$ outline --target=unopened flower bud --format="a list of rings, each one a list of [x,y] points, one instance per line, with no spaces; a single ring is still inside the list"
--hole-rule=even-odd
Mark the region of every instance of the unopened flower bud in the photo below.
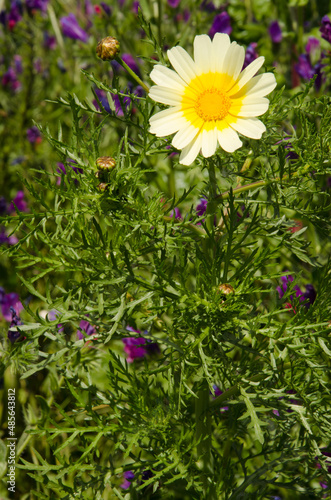
[[[99,157],[96,161],[96,163],[97,167],[101,170],[108,170],[113,169],[116,165],[116,161],[114,158],[107,156],[102,156],[104,157]]]
[[[108,188],[110,186],[106,183],[100,183],[97,187],[100,192],[105,192]]]
[[[228,284],[222,283],[224,284],[219,285],[218,289],[218,293],[225,295],[234,294],[235,292],[233,287],[229,284]]]
[[[118,54],[120,50],[120,44],[116,38],[109,36],[104,38],[100,41],[99,42],[97,46],[96,51],[98,57],[105,61],[108,60],[113,60]]]

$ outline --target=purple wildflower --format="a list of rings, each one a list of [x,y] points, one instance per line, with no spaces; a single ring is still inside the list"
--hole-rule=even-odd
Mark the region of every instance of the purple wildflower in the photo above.
[[[313,37],[309,37],[306,45],[305,48],[306,53],[311,54],[315,52],[319,49],[320,45],[320,41],[317,38]]]
[[[104,90],[98,89],[100,88],[95,87],[94,91],[102,106],[105,111],[110,114],[112,113],[112,111],[109,105],[107,94]],[[95,100],[94,99],[93,103],[96,109],[100,111],[100,107],[97,101]]]
[[[8,16],[8,26],[10,30],[12,30],[18,21],[19,22],[22,18],[23,11],[22,2],[19,0],[12,0],[11,3],[10,10]]]
[[[246,50],[244,63],[243,65],[243,69],[244,69],[252,62],[258,57],[258,53],[256,52],[257,44],[256,42],[253,42],[249,44]]]
[[[50,50],[54,50],[56,46],[56,37],[51,35],[47,32],[44,32],[44,39],[43,44],[45,48]]]
[[[6,72],[2,75],[1,82],[4,87],[6,87],[10,88],[13,92],[17,92],[21,89],[22,85],[20,81],[19,81],[17,77],[17,73],[14,68],[10,67],[7,72]]]
[[[312,284],[309,284],[305,285],[306,290],[303,294],[302,296],[305,301],[305,306],[308,308],[313,304],[316,298],[317,294],[315,289],[313,285]]]
[[[321,33],[323,38],[330,43],[331,43],[331,23],[330,18],[326,15],[322,18],[321,23],[320,31]]]
[[[197,214],[199,217],[205,214],[207,207],[207,199],[203,198],[201,198],[198,205],[197,204],[196,210]]]
[[[60,22],[63,34],[65,36],[69,38],[79,40],[85,43],[87,43],[89,36],[79,25],[75,16],[73,13],[68,14],[70,15],[60,18]]]
[[[170,213],[170,217],[175,217],[176,220],[182,220],[182,216],[180,211],[178,207],[175,207]]]
[[[11,321],[7,336],[11,343],[13,343],[17,341],[21,336],[20,332],[15,330],[11,330],[12,327],[18,326],[23,324],[23,323],[13,307],[10,307],[10,308],[12,315]]]
[[[123,53],[122,56],[123,61],[127,64],[132,71],[138,75],[140,75],[140,71],[138,65],[136,61],[132,55],[128,53]]]
[[[14,55],[14,66],[16,74],[22,74],[23,70],[22,60],[22,56],[18,55]]]
[[[289,275],[285,276],[282,276],[281,279],[282,284],[275,289],[279,292],[279,297],[281,300],[287,291],[288,285],[289,282],[293,282],[294,280],[293,276]],[[296,296],[297,298],[301,297],[303,293],[298,286],[299,285],[295,285],[292,289],[296,291]],[[290,298],[291,302],[293,299],[293,295],[291,295]]]
[[[44,13],[47,11],[48,0],[26,0],[26,6],[29,12],[33,13],[33,11],[38,10],[39,10]]]
[[[16,207],[18,211],[22,212],[26,212],[27,210],[27,203],[24,199],[24,192],[22,191],[18,191],[15,197],[12,201],[8,209],[9,213],[16,213]]]
[[[126,490],[127,489],[131,486],[131,482],[134,478],[135,476],[133,472],[131,471],[125,471],[123,474],[124,480],[122,484],[120,486],[121,488]]]
[[[67,160],[68,165],[72,168],[71,169],[77,174],[81,174],[83,173],[83,169],[75,166],[76,162],[73,160],[69,158]],[[58,168],[57,169],[57,173],[67,175],[67,172],[65,167],[63,163],[59,162],[57,164]],[[61,184],[61,180],[60,176],[57,180],[57,185],[59,185]],[[74,179],[74,183],[77,185],[78,184],[78,180],[76,179]]]
[[[27,129],[27,140],[32,144],[37,144],[41,142],[42,141],[41,134],[39,130],[36,126],[32,126],[31,128]]]
[[[108,5],[104,2],[100,2],[100,4],[106,14],[106,15],[111,16],[112,12],[112,11],[109,5]]]
[[[1,227],[0,232],[0,245],[6,244],[9,245],[14,245],[19,241],[17,237],[14,235],[8,236],[6,232],[4,227]]]
[[[313,67],[311,62],[310,55],[305,53],[300,55],[298,59],[298,63],[294,65],[295,70],[300,77],[305,80],[309,80],[317,75],[315,82],[315,86],[316,90],[320,89],[322,82],[322,75],[321,71],[323,67],[322,62],[317,62]]]
[[[50,321],[55,321],[60,313],[60,312],[54,309],[52,309],[47,315],[47,319]],[[61,333],[64,331],[64,326],[61,324],[57,324],[58,332]]]
[[[180,0],[168,0],[168,5],[173,8],[177,8],[180,2]]]
[[[6,294],[3,289],[1,289],[0,296],[1,311],[4,319],[7,321],[12,321],[12,314],[13,316],[12,308],[17,315],[24,309],[22,303],[20,302],[18,294],[13,292]]]
[[[277,20],[274,21],[269,24],[269,34],[273,43],[280,43],[282,40],[282,32],[279,24]]]
[[[209,33],[210,38],[213,38],[216,33],[225,33],[229,35],[231,34],[232,30],[230,17],[227,12],[223,12],[215,16],[213,23],[210,29],[208,35]]]
[[[96,333],[96,331],[94,327],[87,321],[85,320],[81,320],[79,325],[79,329],[77,331],[77,336],[80,340],[81,339],[85,338],[85,336],[90,336]]]
[[[223,391],[219,389],[219,387],[218,386],[214,384],[213,387],[215,394],[213,397],[213,399],[214,399],[223,394]],[[229,408],[228,406],[227,406],[223,406],[225,407],[221,407],[220,410],[222,413],[230,409]]]
[[[122,341],[124,344],[124,350],[127,355],[127,362],[132,363],[136,359],[143,358],[149,353],[151,354],[159,352],[159,346],[155,343],[148,339],[141,337],[129,337],[127,338],[123,338]],[[129,331],[136,333],[141,334],[141,330],[136,330],[128,325],[126,328]]]
[[[135,1],[133,2],[132,11],[136,14],[138,14],[138,10],[140,7],[140,3],[139,1]]]
[[[209,12],[213,12],[217,9],[212,1],[204,0],[201,2],[200,9],[201,10]]]

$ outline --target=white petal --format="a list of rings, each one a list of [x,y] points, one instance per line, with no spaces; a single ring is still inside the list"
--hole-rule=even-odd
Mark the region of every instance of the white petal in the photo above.
[[[181,154],[180,156],[179,163],[183,164],[184,165],[189,165],[193,163],[197,156],[201,148],[202,142],[202,135],[200,132],[194,140],[183,149]]]
[[[237,134],[232,128],[229,127],[221,131],[218,131],[218,141],[223,150],[227,152],[234,152],[234,151],[242,146],[242,143]]]
[[[212,44],[212,56],[215,61],[215,71],[222,72],[223,68],[223,63],[227,52],[230,46],[230,39],[228,35],[223,33],[215,33]]]
[[[168,105],[175,106],[180,104],[182,99],[181,93],[177,90],[171,89],[157,85],[150,88],[149,95],[154,101]]]
[[[183,116],[183,112],[177,107],[173,107],[168,109],[161,111],[157,113],[150,118],[150,132],[155,134],[159,137],[161,137],[172,134],[176,132],[186,125],[187,121]]]
[[[167,51],[168,57],[172,65],[182,79],[187,83],[197,76],[197,67],[195,63],[186,51],[182,47],[178,46]]]
[[[197,68],[198,74],[207,73],[214,70],[214,68],[211,68],[212,44],[211,40],[208,35],[197,35],[194,40],[194,58]]]
[[[259,116],[263,114],[268,110],[269,104],[269,100],[266,98],[255,98],[247,97],[241,102],[243,103],[236,106],[235,101],[230,109],[230,113],[232,116],[247,117],[252,117]]]
[[[233,123],[229,121],[232,128],[241,134],[247,137],[254,139],[261,139],[262,133],[266,131],[266,127],[259,119],[255,118],[237,118]]]
[[[172,141],[172,145],[176,148],[178,149],[182,149],[188,145],[194,138],[198,133],[199,129],[191,125],[192,124],[187,123],[181,130],[179,130],[175,136]]]
[[[252,78],[237,94],[232,96],[233,99],[240,97],[247,96],[256,98],[259,97],[263,97],[269,94],[276,87],[277,83],[275,77],[272,73],[265,73]]]
[[[183,92],[186,85],[185,83],[179,76],[176,72],[164,66],[160,65],[155,65],[151,73],[150,77],[154,83],[158,85]]]
[[[235,42],[232,42],[228,50],[227,51],[224,59],[222,71],[230,76],[236,81],[242,68],[244,62],[245,52],[244,47],[240,46]]]
[[[207,131],[204,129],[202,132],[202,155],[206,158],[211,156],[215,153],[217,146],[217,136],[218,138],[217,128],[215,127],[214,129]]]
[[[260,68],[264,62],[265,58],[262,56],[256,59],[247,66],[241,73],[236,84],[228,93],[229,97],[233,94],[238,92],[248,81],[252,79],[252,78]]]

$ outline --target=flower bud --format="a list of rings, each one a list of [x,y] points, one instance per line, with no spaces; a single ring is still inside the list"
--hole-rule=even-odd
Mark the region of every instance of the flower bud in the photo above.
[[[96,51],[98,57],[105,61],[114,59],[118,54],[120,50],[120,44],[116,38],[109,36],[104,38],[100,41],[99,42],[97,46]]]
[[[106,183],[100,183],[97,187],[100,192],[105,192],[108,188],[110,186]]]
[[[96,164],[99,170],[108,170],[113,169],[116,165],[116,161],[114,158],[107,156],[102,156],[104,157],[100,157],[96,160]]]
[[[233,287],[229,284],[228,284],[222,283],[224,284],[219,285],[218,289],[218,293],[225,295],[234,294],[235,292]]]

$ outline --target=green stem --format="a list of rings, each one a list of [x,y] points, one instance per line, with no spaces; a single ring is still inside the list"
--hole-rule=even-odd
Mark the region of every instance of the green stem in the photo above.
[[[149,88],[140,78],[122,59],[118,56],[114,58],[119,64],[121,64],[124,69],[135,79],[138,84],[142,86],[147,93],[149,92]]]
[[[235,384],[235,385],[231,387],[222,394],[209,403],[209,409],[212,409],[218,407],[228,400],[231,397],[239,394],[240,393],[240,389],[239,384]],[[265,373],[261,373],[256,375],[255,375],[249,379],[249,382],[255,382],[266,379],[266,375]],[[286,363],[282,366],[284,371],[290,368],[291,368],[291,363]]]
[[[209,409],[209,389],[207,381],[204,381],[202,386],[198,393],[198,398],[195,402],[195,424],[196,422],[195,436],[197,444],[197,452],[198,464],[201,469],[203,474],[204,494],[204,498],[210,500],[217,500],[216,493],[213,486],[211,486],[207,478],[214,475],[213,458],[211,448],[211,415]]]

